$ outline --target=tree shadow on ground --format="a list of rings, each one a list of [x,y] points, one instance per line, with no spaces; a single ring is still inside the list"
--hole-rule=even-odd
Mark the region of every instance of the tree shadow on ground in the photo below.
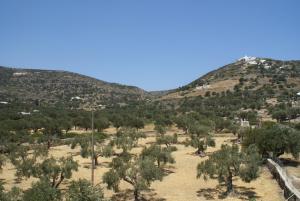
[[[175,171],[168,169],[164,168],[163,171],[164,176],[167,176],[173,173],[175,173]]]
[[[132,201],[134,200],[133,191],[134,190],[128,189],[121,191],[117,193],[112,196],[112,201]],[[157,193],[155,193],[153,189],[150,189],[150,190],[143,192],[140,196],[140,201],[166,201],[166,199],[162,198],[157,198]]]
[[[287,166],[298,167],[300,164],[300,162],[294,159],[290,158],[280,158],[281,163],[285,166]]]
[[[110,162],[99,162],[99,164],[97,165],[95,165],[95,169],[100,168],[109,168]],[[91,162],[84,162],[83,161],[82,166],[87,169],[91,169]]]
[[[256,198],[260,198],[261,197],[257,196],[255,190],[254,192],[254,188],[249,188],[241,186],[238,186],[234,185],[234,192],[229,195],[226,192],[226,186],[224,185],[219,185],[215,187],[217,188],[204,188],[197,191],[197,196],[206,198],[207,200],[224,199],[229,196],[232,197],[234,197],[243,200],[247,200],[253,198],[258,199]]]

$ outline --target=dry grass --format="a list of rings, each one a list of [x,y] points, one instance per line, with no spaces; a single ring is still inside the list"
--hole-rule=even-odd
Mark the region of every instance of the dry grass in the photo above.
[[[178,151],[173,153],[176,163],[166,167],[167,176],[161,181],[157,181],[152,184],[151,190],[147,192],[143,192],[143,196],[145,200],[160,201],[183,201],[206,200],[220,200],[231,201],[248,200],[249,197],[254,197],[258,200],[269,201],[277,201],[282,200],[282,192],[278,185],[266,168],[262,168],[260,177],[256,180],[250,183],[245,183],[236,178],[234,179],[235,195],[228,197],[224,197],[223,194],[225,187],[218,184],[217,180],[209,180],[205,181],[201,178],[197,180],[196,175],[196,167],[198,163],[207,159],[208,157],[201,158],[201,157],[194,155],[194,149],[190,147],[186,147],[183,145],[177,144]],[[72,179],[76,179],[83,178],[90,179],[90,159],[84,159],[80,157],[78,148],[73,150],[66,146],[51,147],[50,154],[56,157],[71,155],[80,163],[79,171],[74,173]],[[15,172],[14,168],[11,164],[7,163],[3,171],[0,175],[0,179],[5,179],[5,188],[9,189],[13,186],[17,186],[26,190],[35,179],[30,178],[19,182],[15,180],[14,174]],[[117,194],[104,188],[105,197],[112,197],[112,199],[118,201],[133,200],[131,186],[124,182],[121,182],[120,187],[121,191]],[[111,159],[105,158],[99,158],[100,164],[95,171],[95,182],[100,184],[104,187],[106,186],[100,182],[103,175],[108,169],[108,165]],[[230,143],[234,136],[232,135],[221,135],[216,137],[216,141],[217,147],[207,149],[207,155],[220,148],[222,143]],[[149,146],[155,139],[154,135],[139,141],[139,146],[131,151],[138,154],[144,146]],[[66,180],[61,187],[64,190],[68,184]],[[184,141],[185,135],[180,135],[179,140]],[[145,129],[150,131],[154,127],[150,125]],[[174,127],[169,134],[173,133]]]
[[[178,92],[171,93],[164,96],[160,99],[175,99],[180,98],[187,97],[204,96],[207,91],[220,93],[220,92],[229,90],[233,90],[234,86],[239,83],[239,80],[234,79],[230,79],[228,80],[224,80],[218,81],[214,83],[211,83],[209,88],[200,90],[195,89]]]

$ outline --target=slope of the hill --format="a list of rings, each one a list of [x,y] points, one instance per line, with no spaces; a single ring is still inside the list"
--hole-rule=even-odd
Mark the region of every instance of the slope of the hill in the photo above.
[[[263,87],[267,89],[270,88],[276,93],[280,93],[285,90],[291,90],[300,91],[300,61],[282,61],[264,58],[248,57],[246,56],[234,62],[218,69],[210,72],[187,85],[171,91],[162,97],[162,99],[178,99],[187,97],[206,96],[214,95],[226,92],[226,91],[243,90],[255,90]]]
[[[99,80],[86,76],[70,72],[63,71],[45,70],[22,69],[12,68],[0,67],[0,101],[4,102],[15,101],[26,101],[24,102],[34,101],[49,104],[64,103],[73,103],[76,105],[87,106],[91,103],[101,105],[116,103],[123,103],[145,99],[149,94],[140,88],[107,82]]]

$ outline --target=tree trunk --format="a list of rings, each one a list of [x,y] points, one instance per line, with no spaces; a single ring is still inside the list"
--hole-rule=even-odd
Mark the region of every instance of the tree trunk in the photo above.
[[[60,178],[56,185],[55,184],[55,188],[59,188],[58,187],[64,179],[64,175],[62,174],[61,173]]]
[[[233,190],[232,174],[232,173],[233,172],[229,171],[229,174],[226,181],[227,191],[226,190],[227,195],[231,193]]]
[[[51,146],[51,140],[48,140],[47,143],[47,149],[49,150]]]
[[[95,155],[94,158],[94,162],[95,166],[98,166],[99,165],[98,160],[98,156]]]
[[[159,168],[160,166],[160,160],[157,160],[157,164]]]
[[[205,157],[205,153],[202,148],[198,148],[196,152],[196,154],[202,157]]]
[[[135,201],[139,201],[139,193],[137,189],[134,189],[134,199]]]

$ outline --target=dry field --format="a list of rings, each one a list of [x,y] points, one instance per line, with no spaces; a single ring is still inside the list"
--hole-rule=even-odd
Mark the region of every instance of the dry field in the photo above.
[[[223,91],[232,90],[233,90],[234,86],[239,83],[239,80],[231,79],[229,80],[224,80],[218,81],[214,83],[211,83],[209,88],[205,89],[198,90],[196,89],[191,90],[187,90],[179,92],[170,93],[162,97],[162,99],[171,99],[178,98],[189,97],[204,96],[207,91],[215,92],[219,93]]]
[[[207,157],[202,158],[193,154],[195,149],[179,144],[175,146],[179,149],[173,153],[176,163],[166,167],[168,174],[162,181],[157,181],[152,184],[151,190],[147,192],[143,192],[143,196],[146,200],[157,201],[190,201],[215,200],[234,201],[247,200],[251,197],[255,197],[257,201],[278,201],[283,200],[282,190],[266,168],[261,168],[261,176],[256,180],[250,183],[245,183],[235,177],[234,181],[234,185],[236,192],[234,196],[224,198],[221,193],[225,191],[225,186],[220,186],[216,180],[206,180],[196,178],[196,167],[199,162],[207,159]],[[100,184],[103,188],[106,197],[112,197],[113,200],[119,201],[124,200],[133,200],[131,188],[127,183],[121,182],[121,190],[118,194],[106,189],[104,184],[101,181],[102,176],[108,169],[108,165],[111,159],[103,158],[99,158],[100,164],[95,171],[95,182]],[[79,148],[73,150],[66,146],[57,146],[50,149],[50,154],[56,157],[71,155],[79,162],[80,166],[79,171],[74,173],[72,179],[76,179],[83,178],[90,179],[90,160],[82,158],[79,154]],[[13,186],[17,186],[25,189],[29,187],[34,179],[31,178],[27,180],[16,181],[14,175],[15,171],[12,165],[7,163],[0,175],[0,179],[5,179],[5,187],[8,189]],[[215,137],[216,141],[217,147],[207,149],[208,155],[214,151],[220,148],[222,143],[230,143],[234,136],[229,134],[227,135],[219,135]],[[131,151],[135,153],[140,152],[143,147],[147,146],[155,140],[155,136],[151,136],[139,141],[139,146]],[[63,189],[69,184],[66,180],[61,187]],[[179,141],[185,140],[185,136],[180,134]],[[149,126],[145,128],[149,133],[153,127]],[[167,133],[173,133],[173,129]]]

